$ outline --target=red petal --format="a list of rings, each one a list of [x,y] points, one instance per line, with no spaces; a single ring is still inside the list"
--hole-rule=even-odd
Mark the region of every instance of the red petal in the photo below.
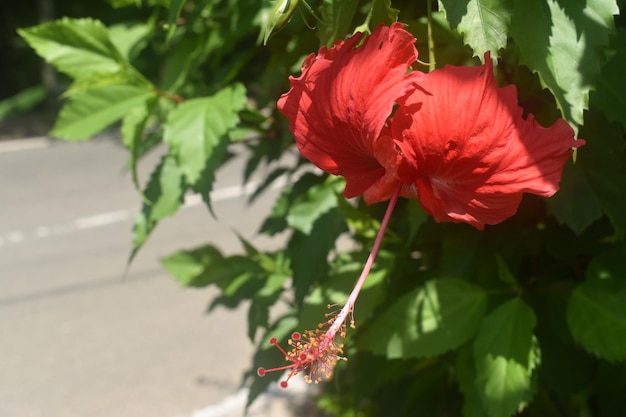
[[[486,224],[497,224],[516,213],[523,192],[549,197],[557,191],[563,165],[571,155],[571,149],[583,145],[584,141],[574,139],[574,132],[564,120],[559,120],[549,128],[543,128],[531,118],[523,119],[522,110],[518,105],[515,85],[499,89],[493,73],[490,56],[486,55],[484,66],[474,67],[459,67],[447,66],[426,75],[420,86],[429,93],[416,89],[397,111],[391,126],[392,134],[412,170],[398,171],[403,182],[416,183],[421,204],[439,221],[466,222],[480,229]]]
[[[394,101],[406,94],[424,75],[415,71],[407,76],[408,67],[418,58],[413,36],[402,28],[402,24],[396,23],[390,27],[380,26],[357,47],[363,35],[356,34],[344,42],[338,42],[329,50],[322,46],[317,56],[311,55],[304,62],[300,78],[290,78],[291,89],[278,100],[278,109],[290,120],[290,129],[294,136],[301,154],[323,170],[346,178],[345,197],[358,196],[384,176],[385,170],[374,156],[374,144],[392,111]]]
[[[364,192],[363,196],[366,203],[371,204],[389,200],[397,188],[401,172],[405,169],[407,164],[404,162],[404,158],[400,152],[398,147],[390,135],[391,133],[389,128],[385,126],[380,136],[375,143],[374,150],[375,156],[385,168],[385,175],[382,177]],[[399,195],[410,198],[417,198],[417,192],[414,184],[405,184]]]

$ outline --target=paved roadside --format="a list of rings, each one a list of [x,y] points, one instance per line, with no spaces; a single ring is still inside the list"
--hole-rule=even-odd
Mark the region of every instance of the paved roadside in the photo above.
[[[111,137],[84,143],[59,143],[43,139],[21,143],[0,142],[0,417],[232,417],[242,415],[246,392],[239,387],[241,374],[248,367],[253,348],[246,337],[246,307],[234,310],[218,309],[209,316],[203,313],[214,291],[182,289],[161,268],[157,259],[181,248],[189,248],[211,241],[228,253],[240,251],[234,230],[262,244],[254,234],[262,217],[270,210],[276,190],[258,201],[253,208],[247,207],[241,187],[242,158],[234,158],[217,179],[214,207],[219,221],[212,218],[207,209],[192,198],[178,215],[161,223],[124,278],[125,263],[131,246],[132,217],[140,202],[124,167],[127,152]],[[290,386],[289,390],[273,390],[252,407],[252,417],[287,417],[301,412],[297,404],[306,400],[310,391],[305,387]],[[151,167],[158,155],[145,163]]]

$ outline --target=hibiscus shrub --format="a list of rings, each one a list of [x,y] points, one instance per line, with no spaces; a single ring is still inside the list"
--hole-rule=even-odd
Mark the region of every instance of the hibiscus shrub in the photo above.
[[[249,404],[275,380],[284,388],[301,372],[307,382],[322,383],[316,394],[320,408],[332,416],[622,416],[626,387],[626,100],[626,29],[615,0],[516,0],[415,2],[380,0],[279,0],[273,4],[249,0],[108,0],[115,8],[142,7],[149,20],[107,26],[94,18],[66,18],[19,31],[34,50],[72,80],[52,135],[70,140],[86,140],[118,121],[137,188],[137,165],[142,156],[164,141],[168,149],[142,190],[143,206],[135,221],[132,259],[162,218],[176,214],[187,191],[200,194],[209,208],[214,174],[228,158],[231,147],[247,146],[246,182],[257,172],[267,172],[250,199],[287,182],[259,233],[276,239],[276,250],[263,250],[241,237],[243,255],[225,256],[213,242],[197,249],[180,251],[163,259],[163,265],[181,284],[194,287],[216,286],[222,292],[210,306],[235,307],[248,300],[250,340],[259,346],[243,383],[250,387]],[[281,158],[297,147],[299,158]]]

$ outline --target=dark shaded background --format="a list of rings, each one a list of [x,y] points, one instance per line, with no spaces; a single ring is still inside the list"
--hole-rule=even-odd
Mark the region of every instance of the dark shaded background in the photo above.
[[[44,21],[56,19],[64,16],[71,17],[92,17],[97,18],[108,24],[114,23],[130,19],[139,19],[145,17],[145,11],[134,7],[129,7],[121,9],[114,9],[104,0],[17,0],[9,2],[3,2],[0,6],[0,80],[0,100],[10,97],[27,88],[42,82],[41,73],[42,60],[34,52],[17,34],[16,30],[21,27],[28,27],[36,25]]]
[[[70,81],[49,67],[45,69],[44,63],[17,33],[18,28],[31,27],[46,21],[57,19],[65,16],[77,18],[82,17],[92,17],[101,20],[107,25],[127,20],[142,20],[148,15],[148,11],[133,7],[115,9],[105,0],[14,0],[0,3],[0,101],[7,99],[31,87],[44,85],[48,91],[47,98],[29,111],[12,114],[0,122],[0,140],[45,135],[52,127],[60,106],[59,96]]]

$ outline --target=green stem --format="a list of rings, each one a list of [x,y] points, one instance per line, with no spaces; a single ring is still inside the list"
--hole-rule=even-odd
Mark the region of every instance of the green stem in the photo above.
[[[161,90],[155,87],[153,87],[153,91],[158,95],[165,98],[175,102],[179,104],[185,102],[185,99],[175,94],[170,93],[166,91]]]
[[[428,61],[429,72],[432,72],[435,68],[435,48],[432,30],[432,0],[427,0],[427,29],[428,45],[429,63]]]

